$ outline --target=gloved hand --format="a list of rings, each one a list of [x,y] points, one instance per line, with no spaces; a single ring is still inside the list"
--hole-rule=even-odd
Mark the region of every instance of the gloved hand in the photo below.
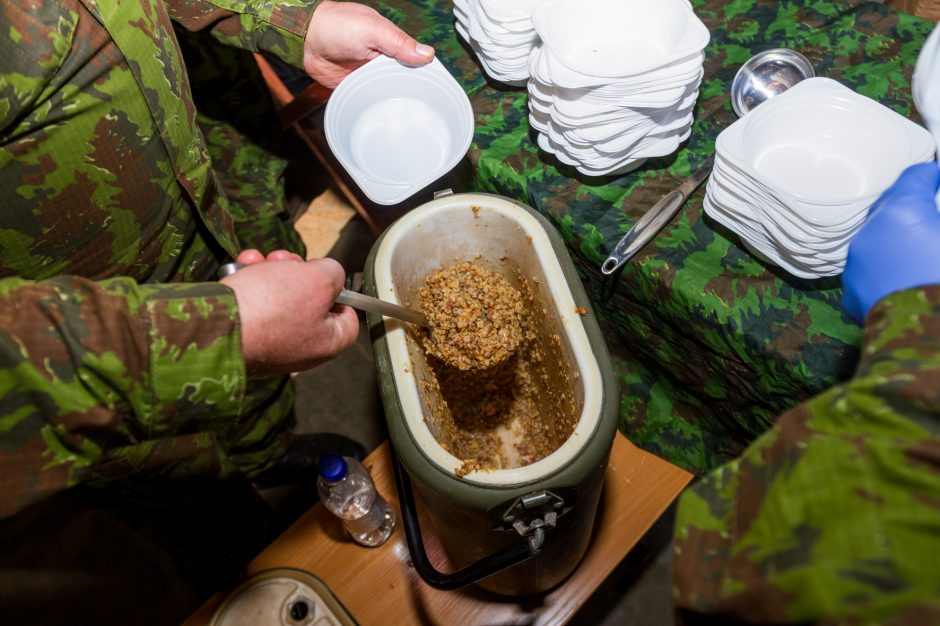
[[[847,313],[857,322],[862,323],[870,310],[879,300],[892,293],[914,287],[940,283],[940,214],[935,198],[940,182],[940,169],[935,161],[911,166],[902,173],[894,184],[883,193],[870,209],[868,220],[849,245],[847,260],[842,279],[844,290],[842,304]]]

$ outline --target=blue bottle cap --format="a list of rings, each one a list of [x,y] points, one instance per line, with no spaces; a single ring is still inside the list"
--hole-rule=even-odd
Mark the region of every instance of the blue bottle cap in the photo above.
[[[347,473],[347,464],[342,456],[331,454],[325,454],[321,456],[318,467],[320,475],[328,482],[335,482],[345,477]]]

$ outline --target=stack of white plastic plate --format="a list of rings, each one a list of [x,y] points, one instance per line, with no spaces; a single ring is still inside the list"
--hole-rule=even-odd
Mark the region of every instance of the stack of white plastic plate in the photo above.
[[[940,149],[940,24],[938,24],[929,36],[919,54],[913,75],[912,84],[912,92],[917,109]],[[940,210],[940,189],[935,197]],[[938,164],[940,164],[940,154],[938,154]]]
[[[547,0],[454,0],[455,27],[457,31],[470,45],[487,75],[496,81],[518,86],[524,85],[528,78],[528,55],[539,41],[531,20],[532,11]]]
[[[539,146],[586,175],[620,175],[639,166],[645,159],[670,154],[689,136],[698,89],[703,75],[704,49],[711,35],[686,0],[553,0],[533,10],[532,21],[541,42],[529,56],[529,117],[531,126],[538,131]]]
[[[873,100],[859,94],[829,78],[809,78],[764,103],[729,126],[717,137],[715,165],[707,184],[704,207],[707,214],[737,234],[754,255],[798,277],[810,279],[840,274],[844,266],[849,242],[867,219],[870,206],[907,166],[933,159],[935,143],[929,131]]]

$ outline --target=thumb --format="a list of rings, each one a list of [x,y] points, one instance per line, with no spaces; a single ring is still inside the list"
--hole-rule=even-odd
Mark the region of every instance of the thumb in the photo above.
[[[940,169],[937,162],[932,161],[925,163],[920,163],[906,168],[900,175],[892,187],[894,191],[898,192],[897,197],[908,198],[932,198],[940,186]]]
[[[931,220],[938,217],[934,196],[940,184],[940,169],[935,161],[910,166],[903,171],[896,180],[869,208],[869,223],[873,222],[880,223],[886,221],[892,222],[899,219],[918,220],[925,218]],[[870,231],[875,229],[866,225],[859,234],[860,235],[866,230]],[[892,211],[884,212],[884,207],[891,207]]]
[[[434,58],[435,52],[432,47],[418,42],[389,21],[386,26],[377,30],[374,42],[375,48],[384,54],[408,65],[425,65]]]

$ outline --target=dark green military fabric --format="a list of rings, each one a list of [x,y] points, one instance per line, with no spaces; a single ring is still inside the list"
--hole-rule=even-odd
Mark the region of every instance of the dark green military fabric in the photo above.
[[[940,297],[940,286],[892,294],[874,307],[867,321],[861,358],[853,378],[785,414],[739,458],[719,468],[682,495],[678,512],[674,565],[677,606],[690,613],[761,623],[880,624],[940,624]]]
[[[539,149],[527,121],[527,91],[487,82],[471,53],[454,31],[451,4],[411,0],[396,0],[386,12],[434,45],[440,58],[471,97],[477,127],[469,155],[476,178],[464,191],[478,190],[504,195],[528,204],[549,218],[564,236],[600,319],[622,385],[621,429],[633,442],[693,472],[702,473],[739,454],[748,443],[767,429],[779,413],[849,377],[857,360],[861,329],[841,312],[839,279],[799,280],[753,258],[734,235],[703,215],[704,184],[669,225],[613,279],[605,279],[598,269],[620,238],[649,207],[678,185],[712,153],[716,136],[736,119],[727,96],[736,70],[754,53],[777,46],[798,49],[810,59],[818,75],[832,78],[920,123],[911,99],[910,80],[917,54],[934,24],[875,2],[791,0],[692,0],[693,8],[711,32],[691,137],[671,156],[649,160],[642,168],[620,177],[587,178]]]
[[[222,190],[234,223],[237,240],[242,248],[256,248],[266,251],[276,247],[293,250],[304,256],[305,245],[294,228],[285,194],[288,141],[278,124],[275,108],[266,84],[250,51],[231,47],[212,38],[178,28],[177,35],[192,87],[198,125],[204,137],[212,161],[214,176]]]
[[[0,516],[15,511],[42,496],[80,481],[111,481],[137,475],[224,475],[263,468],[283,447],[292,396],[286,377],[247,379],[241,352],[237,310],[232,292],[214,281],[216,268],[245,246],[259,246],[264,233],[282,232],[283,193],[264,202],[280,164],[233,126],[198,113],[172,25],[248,50],[262,50],[297,66],[314,2],[294,0],[274,4],[242,1],[65,0],[53,3],[0,2],[0,174],[3,207],[0,218]]]

